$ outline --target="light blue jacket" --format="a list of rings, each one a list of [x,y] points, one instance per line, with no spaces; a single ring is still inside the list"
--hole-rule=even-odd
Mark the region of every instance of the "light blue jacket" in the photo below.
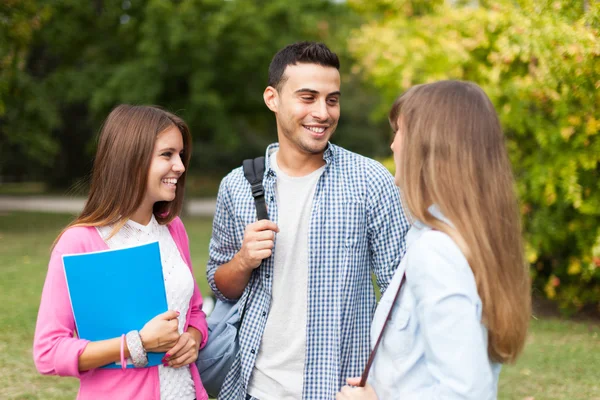
[[[498,381],[501,365],[490,361],[487,351],[487,330],[481,321],[482,305],[476,286],[474,276],[461,250],[449,236],[417,222],[407,235],[407,252],[379,304],[375,314],[371,330],[371,346],[374,346],[390,308],[404,272],[406,272],[406,279],[376,355],[369,378],[369,383],[374,387],[379,399],[425,400],[442,399],[474,399],[479,400],[496,399]],[[429,210],[437,218],[447,222],[435,206]]]

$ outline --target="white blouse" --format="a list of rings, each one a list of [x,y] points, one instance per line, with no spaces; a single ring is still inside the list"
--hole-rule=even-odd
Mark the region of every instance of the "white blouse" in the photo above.
[[[183,333],[185,318],[194,289],[194,283],[192,275],[166,225],[160,225],[153,215],[151,221],[145,226],[130,220],[112,237],[107,240],[112,230],[112,226],[98,227],[97,231],[110,249],[116,249],[140,245],[158,241],[160,250],[168,309],[180,312],[179,325],[179,334]],[[161,400],[192,400],[196,398],[194,383],[188,366],[177,368],[166,367],[158,365]]]

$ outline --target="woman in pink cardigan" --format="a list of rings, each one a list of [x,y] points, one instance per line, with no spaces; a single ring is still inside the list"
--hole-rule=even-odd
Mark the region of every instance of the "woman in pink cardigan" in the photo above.
[[[190,161],[191,137],[187,126],[179,117],[154,107],[121,105],[115,108],[107,118],[100,135],[88,199],[83,211],[59,236],[54,245],[43,290],[34,339],[33,354],[36,367],[41,374],[77,377],[81,381],[77,399],[207,400],[207,396],[194,362],[207,339],[207,326],[200,293],[193,277],[187,234],[178,215],[182,209],[186,168]],[[62,255],[113,249],[151,242],[159,241],[168,306],[170,310],[148,321],[140,331],[123,332],[123,336],[94,342],[78,338],[63,269]],[[166,352],[162,366],[144,367],[147,362],[146,352]],[[137,368],[119,369],[99,369],[105,365],[121,361],[127,357]],[[134,289],[137,282],[131,282]]]

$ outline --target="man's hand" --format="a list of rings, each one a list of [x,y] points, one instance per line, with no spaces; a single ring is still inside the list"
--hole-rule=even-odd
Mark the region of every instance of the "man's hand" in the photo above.
[[[238,258],[240,267],[246,272],[250,272],[260,266],[262,260],[271,256],[274,245],[275,234],[280,231],[276,224],[269,220],[261,220],[246,226],[241,250],[234,256]]]
[[[257,268],[261,265],[262,260],[271,256],[273,251],[275,234],[280,231],[276,224],[268,220],[261,220],[246,226],[241,248],[230,261],[219,266],[215,272],[214,277],[215,284],[219,291],[226,297],[232,299],[236,299],[240,297],[247,286],[253,270]]]

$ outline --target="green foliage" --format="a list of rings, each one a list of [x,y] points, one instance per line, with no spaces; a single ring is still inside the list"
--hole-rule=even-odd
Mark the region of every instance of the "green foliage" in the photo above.
[[[179,114],[189,123],[194,139],[193,168],[204,173],[221,174],[240,163],[242,159],[262,154],[266,145],[276,139],[274,117],[264,104],[262,94],[266,86],[268,66],[275,52],[287,44],[301,40],[321,40],[340,53],[344,70],[349,70],[350,60],[344,44],[351,28],[360,24],[359,18],[345,5],[325,0],[307,0],[303,2],[243,0],[230,1],[216,0],[163,0],[106,2],[70,0],[27,0],[23,2],[11,0],[0,6],[2,64],[12,68],[0,71],[0,92],[0,176],[22,179],[43,178],[50,186],[69,187],[89,171],[94,150],[94,137],[102,121],[113,107],[119,103],[156,104]],[[354,76],[345,73],[344,86],[343,117],[335,140],[341,144],[373,154],[384,154],[387,139],[377,134],[364,135],[374,124],[369,119],[369,110],[376,102],[376,95],[362,90],[366,86]]]
[[[536,284],[568,311],[600,302],[600,141],[598,133],[600,126],[600,2],[542,1],[481,1],[449,6],[449,2],[396,1],[392,0],[355,0],[350,3],[358,10],[369,15],[372,21],[356,30],[350,40],[351,51],[360,61],[357,71],[380,88],[383,96],[378,115],[383,118],[394,98],[411,85],[443,79],[470,80],[480,84],[495,104],[504,127],[522,206],[528,257]],[[421,10],[417,14],[406,13],[407,9]]]
[[[26,174],[27,160],[36,159],[40,166],[47,166],[57,151],[56,143],[47,135],[58,123],[55,110],[45,107],[46,103],[51,101],[46,90],[36,82],[36,77],[26,71],[27,61],[31,54],[31,48],[34,36],[41,29],[51,16],[51,9],[47,6],[40,6],[36,0],[6,0],[0,6],[0,157],[3,161],[0,174],[5,170],[11,170],[13,175],[19,176]]]
[[[109,67],[106,82],[95,88],[90,105],[97,116],[105,115],[117,102],[155,103],[177,111],[191,125],[196,141],[194,164],[207,170],[234,157],[237,164],[243,154],[247,156],[263,153],[265,144],[272,140],[274,131],[273,117],[264,106],[262,95],[265,86],[268,64],[276,51],[291,42],[303,39],[328,41],[330,28],[325,16],[332,14],[334,6],[325,1],[315,0],[293,3],[282,1],[266,2],[244,1],[225,2],[220,0],[207,1],[185,0],[178,2],[167,0],[151,0],[136,14],[127,10],[130,20],[120,28],[123,35],[138,35],[129,52]]]

